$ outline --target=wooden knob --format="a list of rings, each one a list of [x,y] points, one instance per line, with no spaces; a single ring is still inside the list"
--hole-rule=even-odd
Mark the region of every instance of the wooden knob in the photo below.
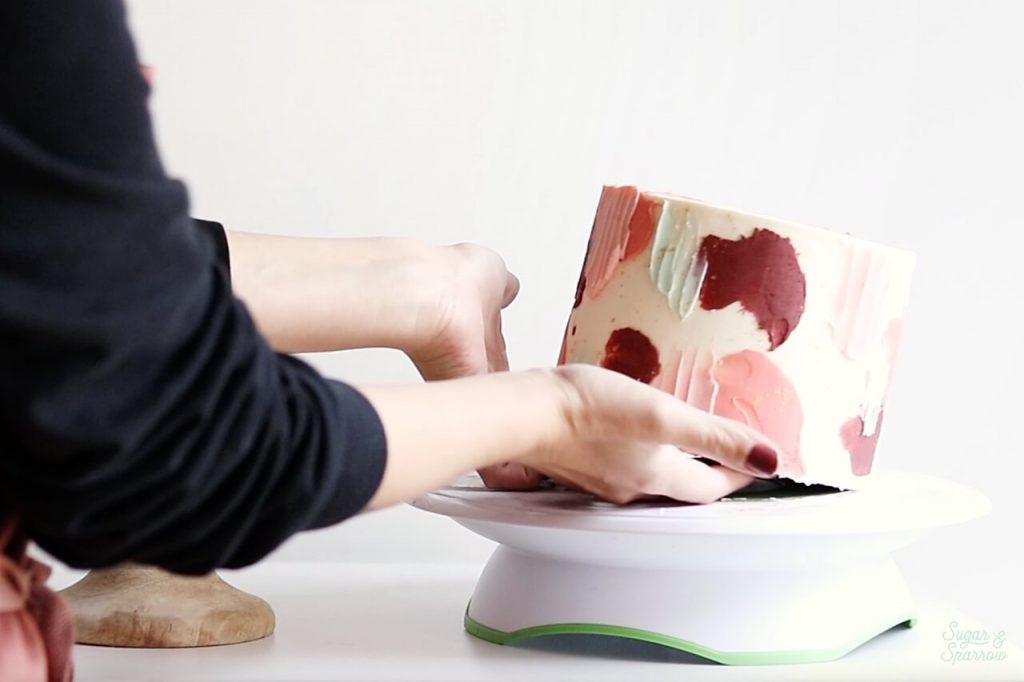
[[[77,643],[109,646],[154,648],[195,647],[239,643],[264,638],[274,631],[275,615],[266,601],[231,586],[214,573],[199,577],[176,575],[156,568],[131,564],[125,564],[106,569],[91,571],[79,581],[60,592],[70,604],[75,616]]]

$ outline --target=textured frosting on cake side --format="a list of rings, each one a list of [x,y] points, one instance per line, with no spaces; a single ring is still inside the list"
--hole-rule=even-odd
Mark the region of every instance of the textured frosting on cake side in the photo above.
[[[913,253],[860,240],[843,233],[735,211],[680,197],[642,192],[633,187],[604,187],[559,360],[606,366],[672,394],[701,409],[752,425],[781,446],[779,475],[800,481],[856,489],[872,470],[914,265]]]

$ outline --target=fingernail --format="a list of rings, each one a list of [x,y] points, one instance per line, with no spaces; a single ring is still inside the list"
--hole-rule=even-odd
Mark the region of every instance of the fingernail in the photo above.
[[[760,475],[773,475],[777,469],[778,463],[778,457],[775,450],[763,444],[758,444],[753,447],[747,456],[745,464],[748,469]]]

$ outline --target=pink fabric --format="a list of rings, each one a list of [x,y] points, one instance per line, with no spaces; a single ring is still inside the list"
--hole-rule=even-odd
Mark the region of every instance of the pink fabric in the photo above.
[[[66,603],[44,584],[50,572],[48,567],[28,557],[26,553],[27,541],[15,516],[0,514],[0,679],[4,682],[69,682],[73,676],[71,654],[74,640],[72,615]]]

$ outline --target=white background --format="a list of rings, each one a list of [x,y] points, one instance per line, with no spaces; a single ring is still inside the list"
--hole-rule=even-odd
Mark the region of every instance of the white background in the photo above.
[[[133,0],[129,8],[143,59],[158,69],[153,108],[166,164],[190,185],[196,215],[218,218],[231,228],[307,235],[414,235],[434,242],[477,241],[499,250],[523,282],[522,294],[505,319],[513,369],[554,363],[601,184],[631,183],[842,230],[913,249],[919,256],[905,340],[879,452],[884,466],[938,474],[982,489],[995,504],[988,519],[936,533],[899,556],[910,582],[928,587],[1018,641],[1024,640],[1022,534],[1021,300],[1024,284],[1021,195],[1024,107],[1021,4],[920,2],[344,2],[337,0]],[[490,545],[450,522],[403,507],[292,540],[275,559],[436,561],[485,558]],[[354,382],[413,381],[417,375],[402,356],[368,351],[315,358],[325,373]]]

